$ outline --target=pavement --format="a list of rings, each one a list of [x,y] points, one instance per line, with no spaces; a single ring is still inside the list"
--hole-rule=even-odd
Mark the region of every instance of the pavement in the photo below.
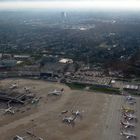
[[[121,129],[120,122],[122,119],[122,115],[121,110],[120,110],[122,106],[128,107],[133,109],[137,112],[135,114],[138,118],[139,121],[140,119],[140,108],[139,110],[140,104],[140,97],[133,96],[136,98],[136,104],[132,105],[130,105],[125,101],[125,97],[124,96],[110,95],[111,97],[112,98],[108,99],[108,104],[107,102],[104,110],[104,116],[103,114],[102,118],[105,122],[104,131],[103,130],[102,140],[124,140],[124,138],[120,135]],[[140,127],[140,121],[136,122],[138,123],[135,123],[136,124],[136,128],[133,130],[128,130],[128,132],[132,132],[132,133],[136,134],[138,140],[140,137],[140,131],[139,133]],[[131,122],[133,123],[135,122]]]
[[[9,140],[16,135],[25,136],[26,138],[27,134],[24,131],[31,129],[35,124],[34,132],[36,135],[43,138],[43,140],[124,140],[120,135],[121,106],[126,104],[125,99],[124,101],[124,96],[117,95],[113,95],[101,93],[89,92],[85,90],[82,91],[78,90],[71,90],[66,86],[62,84],[46,82],[46,81],[35,80],[17,79],[7,79],[1,81],[1,84],[7,88],[12,82],[17,82],[19,85],[19,91],[25,87],[30,87],[31,91],[37,95],[43,97],[37,106],[27,106],[21,108],[21,111],[17,112],[15,115],[11,116],[12,115],[1,116],[0,121],[0,140]],[[76,119],[74,127],[62,123],[62,117],[61,112],[65,110],[69,110],[69,114],[65,114],[69,116],[71,110],[79,110],[83,112],[83,116],[82,119]],[[64,87],[64,94],[60,97],[48,97],[47,93],[53,89],[60,89]],[[137,102],[133,107],[136,111],[136,115],[140,121],[140,112],[139,106],[140,108],[140,97],[136,97]],[[140,136],[139,129],[140,131],[140,122],[139,120],[136,127],[135,132],[139,140]],[[24,140],[36,140],[29,137]],[[26,109],[30,107],[30,111]],[[25,113],[22,113],[24,109]]]

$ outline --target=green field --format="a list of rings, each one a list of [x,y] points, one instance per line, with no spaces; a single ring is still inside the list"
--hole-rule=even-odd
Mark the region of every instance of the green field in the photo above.
[[[120,90],[118,89],[120,88],[107,87],[103,86],[91,85],[84,84],[74,83],[67,83],[66,85],[70,87],[72,89],[74,89],[85,90],[87,86],[88,87],[90,88],[87,90],[92,91],[101,92],[113,94],[121,94]]]

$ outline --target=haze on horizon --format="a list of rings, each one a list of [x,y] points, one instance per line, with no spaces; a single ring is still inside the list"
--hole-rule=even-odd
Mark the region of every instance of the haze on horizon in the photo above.
[[[44,0],[40,1],[36,0],[13,0],[9,1],[5,0],[6,1],[2,0],[0,2],[0,10],[9,9],[90,9],[90,10],[94,9],[105,10],[103,9],[112,10],[139,10],[140,12],[140,1],[138,0],[74,0]]]

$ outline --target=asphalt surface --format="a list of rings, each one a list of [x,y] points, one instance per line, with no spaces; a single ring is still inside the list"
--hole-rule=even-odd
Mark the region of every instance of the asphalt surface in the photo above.
[[[136,127],[137,127],[136,130],[136,134],[138,138],[136,139],[140,140],[140,98],[137,98],[136,102],[137,100],[136,105],[136,114],[138,118],[138,121]]]
[[[134,131],[131,131],[137,135],[137,140],[140,140],[140,97],[136,97],[136,104],[130,105],[126,102],[124,96],[111,95],[107,94],[90,92],[84,91],[73,91],[64,85],[54,83],[50,83],[41,81],[23,80],[18,81],[19,87],[19,91],[24,87],[30,87],[32,93],[36,93],[37,95],[42,97],[42,98],[38,105],[34,109],[31,105],[31,110],[26,110],[27,107],[22,107],[21,111],[12,116],[8,115],[0,118],[0,140],[8,140],[17,134],[24,137],[25,130],[26,130],[32,127],[31,120],[34,120],[36,125],[35,128],[35,135],[40,136],[46,140],[125,140],[120,134],[120,122],[122,118],[121,107],[124,106],[132,108],[137,111],[135,114],[138,118],[138,122],[136,123],[136,127]],[[71,115],[70,110],[80,110],[83,114],[83,118],[75,121],[76,125],[73,127],[63,124],[62,121],[63,116],[59,114],[64,110],[69,110],[68,116]],[[65,93],[59,98],[52,97],[48,97],[47,94],[50,90],[55,89],[61,89],[63,88],[65,89]],[[11,82],[9,80],[5,80],[5,84],[3,80],[3,84],[9,86]],[[21,113],[23,109],[26,112]]]
[[[102,140],[119,140],[120,138],[119,131],[120,133],[120,120],[121,116],[120,111],[121,105],[123,101],[121,100],[123,100],[121,96],[115,96],[109,95],[111,96],[112,96],[112,97],[108,99],[108,104],[110,104],[104,107],[107,109],[104,109],[104,116],[106,116],[106,118],[103,118],[105,122],[104,124],[105,124],[103,133],[103,137]]]
[[[105,106],[103,111],[104,111],[102,118],[103,121],[105,121],[104,124],[104,129],[102,137],[102,140],[123,140],[127,139],[125,138],[120,135],[121,129],[120,121],[122,120],[122,116],[121,107],[123,106],[131,108],[135,110],[136,111],[135,114],[137,116],[138,120],[138,122],[135,123],[134,121],[131,122],[136,124],[136,126],[134,130],[129,129],[126,131],[132,133],[136,134],[137,138],[137,140],[139,140],[140,136],[140,99],[139,97],[135,97],[136,99],[136,104],[132,105],[128,104],[128,102],[124,99],[127,99],[123,96],[118,96],[110,95],[111,98],[108,98],[108,101]],[[130,140],[132,140],[131,138]]]

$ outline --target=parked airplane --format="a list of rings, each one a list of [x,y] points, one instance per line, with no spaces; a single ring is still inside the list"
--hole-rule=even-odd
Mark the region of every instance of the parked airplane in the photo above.
[[[128,114],[124,113],[123,117],[126,119],[131,120],[137,120],[137,117],[136,116],[132,114]]]
[[[58,96],[62,95],[62,94],[64,91],[63,87],[61,90],[56,90],[56,89],[53,91],[48,93],[48,95],[53,95]]]
[[[36,97],[32,99],[31,103],[33,104],[37,103],[35,104],[39,103],[39,102],[41,98],[42,97]]]
[[[27,92],[30,92],[30,88],[26,87],[23,89]]]
[[[11,89],[16,89],[18,87],[17,84],[12,84],[10,88]]]
[[[78,109],[77,111],[73,112],[75,111],[72,111],[72,115],[82,117],[82,111],[81,113]]]
[[[15,114],[15,112],[16,111],[12,110],[12,107],[8,107],[10,108],[5,109],[4,114],[8,113],[13,114]]]
[[[127,100],[129,104],[132,105],[136,103],[136,99],[130,95],[128,96],[126,96],[126,102]]]
[[[134,129],[135,125],[134,124],[127,122],[129,121],[125,122],[121,121],[121,123],[120,123],[124,128],[128,128],[133,127]]]
[[[133,101],[131,100],[135,100],[135,98],[130,95],[128,96],[126,96],[126,100]]]
[[[120,134],[120,135],[125,136],[126,139],[132,139],[130,138],[136,139],[138,137],[136,135],[132,133],[124,132],[122,131]]]
[[[77,116],[71,117],[72,116],[69,117],[65,116],[62,121],[63,122],[69,124],[74,124],[74,120],[75,120]]]
[[[134,113],[135,111],[133,109],[124,107],[123,105],[121,109],[124,113]]]
[[[20,136],[16,135],[13,139],[14,140],[24,140],[24,138]]]

